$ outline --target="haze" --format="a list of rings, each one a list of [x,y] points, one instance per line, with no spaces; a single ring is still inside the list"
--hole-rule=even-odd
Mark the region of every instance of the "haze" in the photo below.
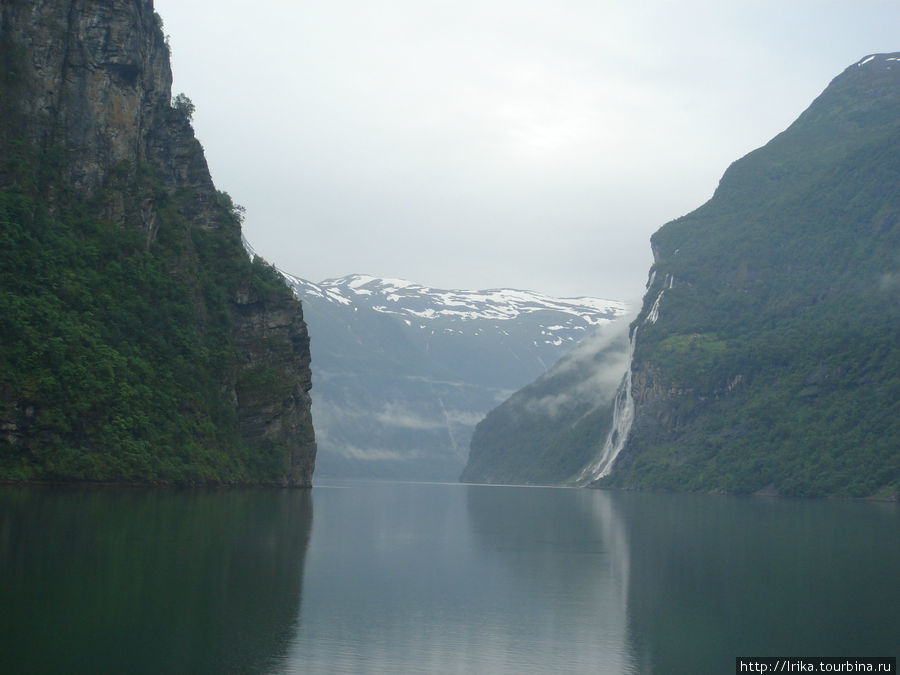
[[[714,2],[655,0],[641,3],[576,0],[327,2],[273,0],[155,0],[171,43],[176,92],[185,92],[195,103],[194,128],[205,149],[215,183],[246,208],[245,234],[261,255],[289,273],[315,281],[356,272],[407,279],[440,288],[520,288],[567,296],[597,296],[635,302],[640,298],[651,262],[648,236],[665,222],[693,210],[709,198],[726,166],[786,128],[843,69],[868,54],[898,50],[900,15],[895,1],[830,2],[817,0]]]

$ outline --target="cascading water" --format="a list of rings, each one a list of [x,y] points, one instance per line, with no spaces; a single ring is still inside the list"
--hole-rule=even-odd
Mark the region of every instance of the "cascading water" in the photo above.
[[[611,470],[612,466],[625,444],[634,416],[634,403],[632,395],[632,375],[631,364],[638,328],[636,326],[629,341],[628,356],[628,366],[622,382],[619,386],[614,403],[613,418],[612,426],[599,456],[596,460],[583,469],[575,482],[580,485],[586,485],[608,474]]]
[[[583,469],[576,480],[577,485],[587,485],[609,474],[618,456],[626,444],[634,418],[635,408],[632,393],[632,360],[637,336],[640,326],[635,326],[630,338],[628,352],[628,367],[616,395],[614,405],[612,426],[598,458]],[[659,307],[663,294],[674,285],[674,276],[668,274],[642,326],[648,323],[656,323],[659,315]],[[655,278],[655,273],[648,285],[652,285]]]
[[[663,284],[663,288],[659,293],[652,306],[644,323],[651,322],[649,323],[654,323],[658,320],[660,303],[665,291],[672,288],[674,284],[674,276],[668,274]],[[655,272],[653,277],[651,279],[651,284],[655,276]]]

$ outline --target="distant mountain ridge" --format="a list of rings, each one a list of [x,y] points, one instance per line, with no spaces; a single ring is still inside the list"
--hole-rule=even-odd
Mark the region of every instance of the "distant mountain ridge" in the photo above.
[[[315,283],[285,273],[286,280],[303,303],[305,317],[310,329],[313,366],[313,410],[317,433],[317,475],[438,480],[456,480],[465,463],[472,429],[488,410],[524,384],[543,373],[582,338],[625,313],[625,303],[595,298],[557,298],[530,291],[503,289],[480,291],[436,289],[404,280],[356,274]]]
[[[625,307],[619,302],[588,297],[563,298],[551,297],[537,292],[503,288],[477,291],[436,289],[401,279],[380,278],[367,275],[353,274],[347,276],[323,281],[317,284],[286,275],[298,290],[303,289],[304,295],[315,295],[329,301],[347,305],[364,296],[370,298],[365,302],[375,311],[420,319],[457,318],[466,321],[482,319],[510,320],[524,314],[548,310],[560,312],[584,320],[571,325],[577,330],[583,330],[583,326],[598,326]],[[550,325],[549,332],[562,329]]]

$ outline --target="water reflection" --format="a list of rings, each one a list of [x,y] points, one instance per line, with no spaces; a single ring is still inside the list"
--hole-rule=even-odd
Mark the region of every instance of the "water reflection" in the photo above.
[[[541,648],[535,662],[554,654],[570,670],[582,672],[638,673],[729,672],[737,656],[782,655],[896,655],[900,600],[897,568],[900,552],[898,505],[616,492],[472,488],[468,494],[469,524],[481,551],[502,562],[507,584],[515,583],[515,612],[529,616],[500,630],[526,631]]]
[[[635,673],[628,650],[626,609],[628,556],[627,541],[608,494],[585,491],[507,488],[488,486],[358,483],[314,489],[316,523],[307,560],[299,630],[279,670],[298,673],[365,672],[576,672]]]
[[[737,655],[894,655],[900,598],[896,562],[900,557],[898,506],[480,486],[356,483],[304,491],[204,491],[10,488],[0,490],[0,672],[547,672],[551,671],[617,673],[730,672]]]
[[[306,570],[300,626],[280,670],[302,673],[427,671],[438,672],[473,669],[468,646],[478,642],[483,616],[478,599],[489,597],[489,579],[479,575],[465,521],[464,490],[459,486],[353,482],[347,487],[317,487],[313,490],[316,519]]]
[[[310,491],[196,491],[53,488],[9,488],[0,490],[0,656],[0,672],[235,672],[264,670],[280,657],[297,624],[304,562],[312,520]]]
[[[640,673],[729,672],[737,656],[784,655],[807,656],[892,656],[898,652],[897,630],[900,620],[898,511],[896,505],[653,494],[613,494],[616,509],[627,526],[631,562],[628,589],[629,639]]]
[[[541,647],[531,655],[549,668],[564,663],[571,672],[636,673],[627,638],[627,616],[626,605],[629,574],[629,548],[625,528],[616,510],[612,494],[598,491],[470,487],[468,493],[469,523],[481,550],[502,563],[507,576],[504,583],[516,585],[515,593],[529,619],[518,619],[507,628],[519,633],[526,627],[531,642]]]

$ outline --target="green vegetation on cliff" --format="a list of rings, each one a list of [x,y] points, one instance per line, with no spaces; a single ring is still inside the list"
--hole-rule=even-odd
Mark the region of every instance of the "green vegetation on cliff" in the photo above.
[[[7,171],[18,180],[0,193],[0,417],[5,423],[0,444],[0,479],[71,479],[185,482],[275,481],[282,468],[277,456],[250,450],[237,433],[237,419],[219,391],[238,357],[229,341],[231,317],[228,299],[243,287],[252,288],[259,300],[290,295],[265,264],[249,262],[239,242],[239,226],[224,194],[220,217],[233,225],[228,231],[186,228],[173,197],[145,169],[136,188],[119,192],[126,195],[152,193],[160,217],[159,235],[150,245],[139,230],[114,224],[100,216],[106,192],[88,200],[63,188],[44,154],[31,153]]]
[[[0,9],[0,121],[0,481],[59,480],[309,485],[315,451],[309,408],[309,349],[300,306],[275,270],[258,259],[251,261],[241,245],[241,211],[226,193],[216,191],[189,120],[192,105],[183,95],[172,104],[168,52],[151,4],[137,1],[98,5],[6,3]]]
[[[636,415],[629,442],[607,484],[630,487],[744,493],[767,490],[791,496],[896,497],[900,472],[900,147],[900,59],[883,55],[846,70],[787,131],[729,168],[712,200],[691,214],[665,225],[653,237],[655,279],[645,298],[633,363]],[[658,321],[647,320],[659,295]]]

